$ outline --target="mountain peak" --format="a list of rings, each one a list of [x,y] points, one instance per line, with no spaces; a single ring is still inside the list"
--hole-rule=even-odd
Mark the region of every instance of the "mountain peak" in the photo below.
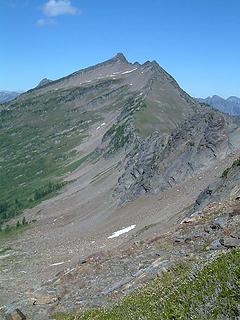
[[[226,101],[228,101],[236,103],[240,103],[240,98],[239,98],[235,96],[231,96],[227,98]]]
[[[45,78],[41,80],[37,86],[37,87],[41,87],[53,81],[47,78]]]
[[[216,99],[224,99],[218,95],[214,95],[211,97],[209,98]]]
[[[117,53],[114,58],[121,61],[125,63],[128,63],[128,61],[124,55],[124,54],[120,52],[121,53]]]

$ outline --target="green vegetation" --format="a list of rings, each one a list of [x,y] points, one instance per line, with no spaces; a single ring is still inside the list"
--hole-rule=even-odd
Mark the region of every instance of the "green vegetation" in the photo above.
[[[9,251],[10,251],[13,249],[9,246],[5,247],[0,249],[0,255],[2,255]]]
[[[2,227],[0,227],[0,240],[2,239],[9,238],[18,234],[25,230],[26,228],[31,227],[32,223],[36,222],[36,220],[29,221],[28,222],[24,216],[21,220],[21,222],[19,219],[15,225],[12,225],[6,224],[4,228]]]
[[[240,158],[236,159],[233,163],[232,166],[225,169],[222,174],[222,178],[226,178],[228,175],[228,174],[232,168],[240,166]]]
[[[62,182],[47,182],[49,183],[43,185],[39,188],[36,189],[32,191],[31,196],[30,196],[26,199],[24,201],[20,201],[16,198],[17,199],[8,201],[3,201],[0,205],[0,226],[5,222],[21,213],[23,209],[32,207],[36,205],[41,201],[50,197],[51,196],[55,195],[57,191],[61,189],[66,183]],[[24,222],[25,217],[23,217],[22,225],[24,225],[25,220]],[[18,222],[17,227],[19,226],[20,222]]]
[[[116,96],[110,105],[106,105],[99,109],[89,110],[88,102],[96,102],[99,98],[103,99],[108,97],[110,91],[112,94],[112,85],[119,82],[119,80],[107,79],[67,89],[44,87],[38,90],[31,90],[13,101],[0,106],[0,226],[19,214],[26,208],[32,207],[42,200],[54,195],[60,188],[64,175],[75,170],[87,160],[95,158],[92,154],[86,155],[78,151],[78,147],[88,136],[88,132],[90,128],[104,119],[103,115],[119,108],[128,100],[127,85],[121,85],[116,92]],[[117,145],[123,142],[118,140]],[[87,102],[83,106],[82,101]]]
[[[137,131],[138,135],[145,138],[149,136],[154,132],[157,131],[168,134],[176,127],[178,123],[184,119],[184,110],[185,112],[186,116],[189,112],[189,110],[185,110],[186,109],[183,105],[180,113],[178,108],[181,108],[181,104],[174,101],[167,101],[167,99],[165,103],[161,96],[160,101],[153,101],[147,98],[143,101],[143,106],[136,111],[133,116],[134,120],[134,125]]]
[[[161,127],[163,129],[167,123],[163,124],[164,119],[163,114],[163,110],[166,108],[163,106],[161,106],[155,102],[150,101],[146,101],[146,104],[144,108],[142,108],[134,114],[134,119],[137,132],[139,135],[146,138]]]
[[[130,133],[127,131],[127,127],[126,122],[118,124],[113,124],[113,125],[106,133],[103,138],[103,141],[110,137],[110,141],[108,150],[107,151],[108,154],[111,154],[123,147],[124,147],[127,142],[128,142],[130,137]]]
[[[71,172],[72,172],[76,169],[81,166],[81,164],[85,162],[88,158],[89,160],[90,155],[91,154],[87,155],[67,165],[67,170]]]
[[[109,147],[107,151],[107,154],[112,154],[116,151],[125,146],[129,141],[131,137],[131,129],[130,131],[128,127],[130,124],[130,120],[129,122],[130,117],[134,115],[138,110],[142,109],[146,106],[145,105],[144,101],[140,98],[131,97],[126,100],[124,110],[122,113],[121,121],[116,124],[113,124],[111,128],[106,132],[103,138],[103,142],[110,138]]]
[[[113,124],[106,132],[103,137],[103,141],[105,141],[105,140],[113,135],[114,135],[117,125],[115,124]]]
[[[46,196],[50,195],[50,194],[54,193],[63,187],[64,183],[57,183],[49,182],[49,183],[39,188],[34,191],[34,200],[37,201],[41,199],[46,198]]]
[[[188,145],[191,147],[192,147],[196,144],[195,143],[193,140],[189,140],[191,141],[188,141]]]
[[[148,101],[147,102],[144,108],[142,108],[134,114],[134,120],[136,129],[138,134],[143,137],[145,138],[149,136],[156,130],[159,128],[159,124],[162,124],[161,116],[162,118],[161,110],[160,106],[156,103]]]
[[[231,168],[229,167],[225,169],[222,174],[222,178],[226,178],[227,177],[229,172]]]
[[[114,137],[112,141],[114,150],[118,150],[119,149],[125,145],[126,142],[127,144],[128,138],[128,134],[126,132],[126,128],[125,124],[121,124],[123,125],[117,125],[115,129],[115,132]]]
[[[83,93],[87,98],[91,99],[100,94],[104,89],[104,84],[94,91],[87,87],[80,89],[73,88],[66,90],[60,89],[49,92],[40,91],[44,93],[36,95],[37,91],[32,91],[15,100],[4,105],[4,110],[0,111],[0,225],[19,214],[26,208],[34,206],[40,201],[53,194],[62,187],[61,177],[68,172],[73,170],[83,163],[86,158],[81,155],[75,148],[80,145],[83,139],[87,137],[87,130],[95,123],[103,120],[102,114],[92,111],[88,111],[81,107],[80,108],[76,102]]]
[[[89,310],[82,314],[78,313],[66,314],[57,314],[54,319],[61,320],[88,320],[92,319],[96,320],[143,319],[148,320],[199,319],[211,320],[212,319],[237,319],[240,315],[239,304],[240,306],[240,251],[234,250],[223,254],[214,260],[206,263],[202,268],[198,267],[193,263],[182,263],[176,266],[148,285],[124,298],[118,303],[109,308]]]
[[[240,166],[240,158],[239,158],[233,162],[232,167],[235,167]]]

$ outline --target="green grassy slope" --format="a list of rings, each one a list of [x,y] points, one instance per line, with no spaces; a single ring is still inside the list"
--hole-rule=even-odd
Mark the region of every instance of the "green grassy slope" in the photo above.
[[[0,114],[0,224],[19,213],[22,209],[36,204],[36,191],[40,189],[44,197],[57,191],[61,186],[57,179],[67,172],[74,170],[86,159],[85,155],[79,153],[74,148],[80,145],[84,138],[88,137],[88,129],[97,122],[102,121],[104,109],[100,110],[86,108],[82,102],[87,102],[108,92],[111,88],[112,81],[98,85],[73,88],[66,90],[62,89],[51,91],[47,91],[39,95],[32,91],[12,102],[3,106]],[[49,182],[53,185],[49,187]]]
[[[148,320],[162,320],[185,319],[207,320],[216,319],[237,319],[240,315],[240,251],[234,250],[223,254],[214,260],[206,263],[203,268],[196,267],[195,264],[186,263],[176,266],[148,285],[138,290],[110,308],[90,310],[82,314],[59,314],[55,315],[55,319],[60,320],[118,320],[123,319],[130,320],[137,320],[141,319]]]
[[[147,137],[155,131],[168,134],[172,132],[172,130],[176,128],[178,124],[195,112],[196,112],[197,108],[196,104],[194,104],[190,97],[183,95],[171,82],[165,81],[161,81],[161,78],[157,79],[155,78],[151,85],[151,89],[148,94],[144,100],[145,104],[145,108],[142,108],[134,114],[135,126],[139,135],[143,137]]]

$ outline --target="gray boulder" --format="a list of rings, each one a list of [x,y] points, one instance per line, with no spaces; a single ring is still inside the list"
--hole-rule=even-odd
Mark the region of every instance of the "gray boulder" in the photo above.
[[[227,248],[233,248],[240,247],[240,239],[236,238],[224,238],[224,246]]]
[[[224,248],[223,246],[224,244],[224,239],[219,239],[212,241],[208,248],[210,249],[208,250],[220,250]]]

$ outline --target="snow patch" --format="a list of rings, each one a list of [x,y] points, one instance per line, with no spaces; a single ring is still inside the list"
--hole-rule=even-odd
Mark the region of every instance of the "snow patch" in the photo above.
[[[104,123],[103,123],[99,126],[95,129],[98,130],[102,127],[106,125],[105,121]]]
[[[110,239],[115,238],[120,236],[121,235],[130,231],[136,227],[136,225],[132,225],[130,226],[125,228],[117,231],[115,232],[110,236],[107,238]]]
[[[136,70],[138,69],[136,68],[134,68],[134,69],[126,71],[121,73],[123,76],[123,74],[127,74],[135,71]]]
[[[66,262],[58,262],[60,263],[56,263],[49,265],[52,266],[56,266],[64,264]]]
[[[63,274],[66,275],[67,275],[75,270],[75,268],[73,268],[68,270],[67,271],[67,272]]]

